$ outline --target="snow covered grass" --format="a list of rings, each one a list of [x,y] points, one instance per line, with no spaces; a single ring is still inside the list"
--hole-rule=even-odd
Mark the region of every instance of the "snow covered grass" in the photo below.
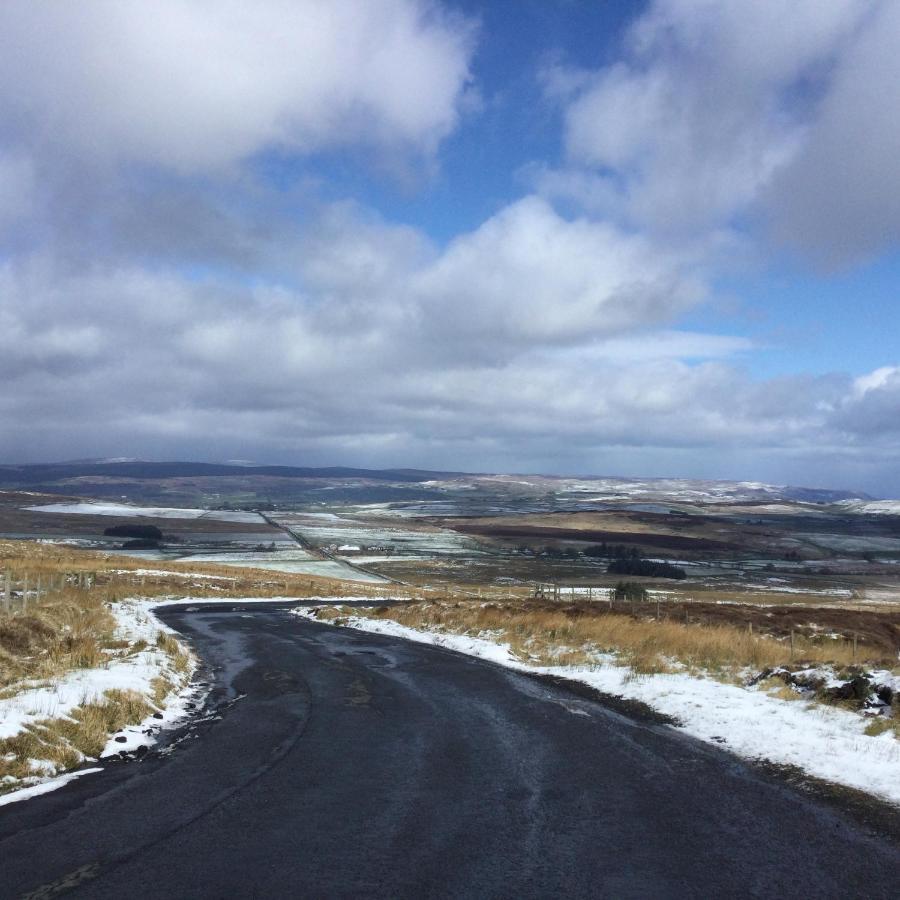
[[[52,676],[32,677],[9,686],[0,697],[0,794],[34,785],[87,761],[152,743],[152,733],[181,714],[194,664],[190,655],[166,629],[150,615],[145,604],[124,601],[107,607],[112,626],[99,660]]]
[[[538,672],[580,681],[600,691],[637,700],[677,720],[679,729],[701,740],[716,743],[745,757],[798,767],[813,776],[874,794],[892,803],[900,803],[900,742],[895,737],[895,720],[884,717],[872,720],[839,705],[824,705],[793,694],[788,702],[770,679],[753,684],[725,680],[703,670],[672,666],[672,670],[641,673],[627,663],[627,654],[576,645],[575,657],[570,656],[572,633],[559,631],[546,639],[542,654],[536,656],[515,629],[500,625],[492,616],[472,617],[467,626],[440,616],[409,614],[409,607],[369,608],[296,608],[296,615],[438,646],[475,656],[521,671]],[[560,652],[554,656],[550,642],[557,642]],[[900,687],[900,678],[881,673],[893,679],[894,687]],[[416,628],[403,621],[417,621]]]

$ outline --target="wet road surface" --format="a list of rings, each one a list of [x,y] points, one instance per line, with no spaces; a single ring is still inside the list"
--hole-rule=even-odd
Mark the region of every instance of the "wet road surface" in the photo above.
[[[302,621],[276,605],[248,606],[169,607],[159,615],[188,639],[203,659],[211,688],[204,715],[176,736],[175,745],[137,761],[103,763],[105,769],[47,795],[0,808],[0,897],[168,898],[285,897],[698,897],[896,897],[900,878],[898,846],[835,809],[748,768],[730,755],[687,738],[668,727],[626,718],[594,700],[439,648]]]

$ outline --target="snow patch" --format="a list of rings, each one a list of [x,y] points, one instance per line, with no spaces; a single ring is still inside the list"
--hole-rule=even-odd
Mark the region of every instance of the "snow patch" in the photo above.
[[[263,524],[264,521],[259,514],[252,512],[224,510],[210,510],[193,508],[143,507],[124,504],[91,502],[59,503],[25,507],[28,511],[63,514],[148,518],[177,519],[201,519],[250,524]]]
[[[101,767],[94,767],[71,772],[7,794],[0,795],[0,806],[2,806],[51,792],[82,776],[103,771]]]

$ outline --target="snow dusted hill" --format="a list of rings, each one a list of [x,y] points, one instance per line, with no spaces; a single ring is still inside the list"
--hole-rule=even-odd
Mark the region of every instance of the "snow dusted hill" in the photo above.
[[[855,500],[840,501],[840,505],[850,511],[868,514],[887,515],[900,515],[900,500],[879,500],[875,501]]]
[[[483,500],[496,498],[569,504],[584,501],[688,503],[741,503],[792,502],[830,504],[851,500],[854,504],[881,503],[861,492],[777,485],[754,481],[729,481],[676,478],[439,472],[410,469],[373,470],[335,467],[322,468],[117,460],[28,466],[0,465],[0,490],[28,490],[65,496],[88,497],[117,502],[123,499],[145,507],[205,507],[212,498],[239,494],[250,507],[258,501],[282,505],[341,502],[354,503],[456,501],[463,496]],[[890,510],[875,508],[864,511],[885,512]]]
[[[587,500],[676,502],[699,503],[793,501],[797,502],[832,503],[841,501],[859,503],[873,501],[861,492],[796,487],[752,481],[719,481],[695,479],[667,478],[575,477],[536,475],[460,475],[447,479],[437,479],[423,483],[429,487],[448,490],[503,490],[512,493],[547,492],[562,497]]]

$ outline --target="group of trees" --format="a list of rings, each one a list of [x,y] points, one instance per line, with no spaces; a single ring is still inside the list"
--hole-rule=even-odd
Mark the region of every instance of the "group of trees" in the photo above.
[[[563,548],[551,546],[547,546],[538,551],[538,555],[553,559],[566,559],[577,560],[582,555],[576,548],[572,547]],[[530,548],[526,548],[528,551]]]
[[[126,539],[121,548],[130,550],[151,549],[157,549],[164,536],[162,532],[156,525],[124,524],[107,527],[104,531],[104,536],[117,537]]]
[[[646,601],[648,598],[648,592],[639,582],[619,581],[614,588],[614,599],[617,601]]]
[[[608,573],[612,574],[667,578],[681,580],[686,578],[685,570],[677,566],[667,563],[638,558],[636,559],[618,559],[611,562],[607,569]]]
[[[653,561],[642,558],[637,548],[619,544],[610,544],[603,542],[579,550],[574,547],[547,546],[537,549],[522,544],[517,547],[518,552],[559,560],[576,560],[582,557],[611,560],[606,572],[614,574],[677,579],[681,580],[687,577],[684,569],[669,563]]]
[[[580,550],[574,547],[562,547],[549,545],[539,548],[531,547],[525,544],[521,544],[516,548],[519,553],[528,554],[556,559],[577,559],[582,557],[611,559],[618,560],[637,560],[641,558],[640,551],[636,548],[618,544],[602,543],[590,545]]]

